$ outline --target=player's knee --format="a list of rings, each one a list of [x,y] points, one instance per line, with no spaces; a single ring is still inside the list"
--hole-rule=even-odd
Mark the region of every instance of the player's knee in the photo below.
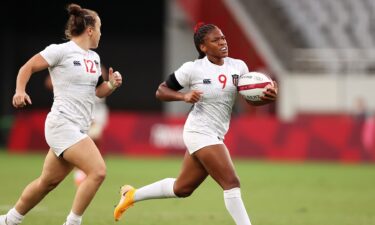
[[[180,198],[185,198],[190,196],[193,192],[194,191],[175,191],[175,195]]]
[[[97,180],[97,182],[101,183],[105,180],[106,176],[106,170],[105,165],[104,167],[97,169],[94,173],[94,178],[96,182]]]
[[[184,198],[189,197],[194,191],[194,189],[188,188],[184,187],[186,188],[176,188],[175,187],[174,192],[177,197]]]

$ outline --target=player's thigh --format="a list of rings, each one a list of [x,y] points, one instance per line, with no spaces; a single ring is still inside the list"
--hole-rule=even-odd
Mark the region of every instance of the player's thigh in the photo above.
[[[183,161],[182,167],[179,175],[176,180],[175,185],[175,189],[180,189],[178,190],[184,189],[188,191],[192,191],[196,189],[206,178],[208,174],[205,169],[197,159],[192,155],[191,155],[187,152],[186,151]]]
[[[101,170],[105,170],[105,163],[97,147],[91,138],[87,137],[65,150],[63,156],[65,160],[82,170],[87,174],[97,171]]]
[[[42,171],[41,177],[40,177],[43,182],[50,184],[55,184],[60,182],[70,173],[73,168],[73,166],[60,157],[56,156],[54,152],[50,149],[45,159]]]
[[[211,177],[223,187],[224,189],[239,186],[239,180],[236,174],[235,169],[228,150],[224,144],[213,145],[207,146],[201,149],[194,154]]]

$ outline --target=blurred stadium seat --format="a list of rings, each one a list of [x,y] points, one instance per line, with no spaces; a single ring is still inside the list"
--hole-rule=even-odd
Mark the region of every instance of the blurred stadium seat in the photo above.
[[[329,1],[323,0],[266,0],[262,1],[254,0],[241,0],[249,14],[258,25],[269,41],[276,53],[285,65],[285,67],[294,71],[304,71],[330,73],[366,73],[375,71],[375,1],[371,0],[333,0]],[[272,14],[272,19],[268,18]]]

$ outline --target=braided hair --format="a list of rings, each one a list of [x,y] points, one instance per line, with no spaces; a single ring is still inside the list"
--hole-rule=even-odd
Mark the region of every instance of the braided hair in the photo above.
[[[81,35],[85,30],[86,28],[90,26],[95,27],[97,13],[93,10],[85,9],[80,6],[76,4],[68,4],[67,9],[69,16],[68,22],[67,22],[65,30],[65,35],[67,39],[71,39],[73,37]]]
[[[200,45],[204,43],[204,39],[207,34],[211,31],[217,27],[213,24],[205,24],[202,22],[200,22],[196,24],[194,28],[194,43],[197,50],[199,54],[198,59],[201,59],[205,57],[206,55],[205,53],[201,51],[200,46]]]

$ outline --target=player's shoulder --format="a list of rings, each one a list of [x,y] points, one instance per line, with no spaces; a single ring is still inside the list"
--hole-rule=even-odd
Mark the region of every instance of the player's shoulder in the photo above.
[[[204,66],[204,58],[200,59],[196,59],[192,61],[187,61],[189,62],[184,63],[185,67],[193,69],[196,68],[200,68],[198,67]]]
[[[242,65],[246,63],[242,60],[240,59],[230,58],[232,57],[227,57],[223,60],[227,61],[225,62],[232,65]]]
[[[195,63],[194,61],[188,61],[184,63],[183,63],[181,67],[188,68],[193,67]]]
[[[195,66],[195,61],[188,61],[184,63],[183,63],[180,68],[180,70],[192,70]]]
[[[184,64],[188,65],[193,66],[201,64],[203,64],[205,58],[200,58],[202,59],[196,59],[185,62]]]
[[[92,50],[89,50],[89,54],[92,54],[95,58],[99,60],[100,58],[99,54],[96,52]]]
[[[226,58],[225,59],[225,64],[229,66],[230,67],[236,68],[237,69],[241,71],[243,72],[241,73],[245,73],[248,72],[248,67],[244,61],[240,59],[237,59],[228,57]]]
[[[53,43],[47,46],[46,48],[49,49],[53,50],[64,51],[69,46],[69,42],[65,42],[63,43]]]
[[[195,59],[197,60],[189,61],[188,61],[182,64],[180,68],[177,70],[179,71],[191,74],[200,69],[203,65],[203,60],[201,59]]]

